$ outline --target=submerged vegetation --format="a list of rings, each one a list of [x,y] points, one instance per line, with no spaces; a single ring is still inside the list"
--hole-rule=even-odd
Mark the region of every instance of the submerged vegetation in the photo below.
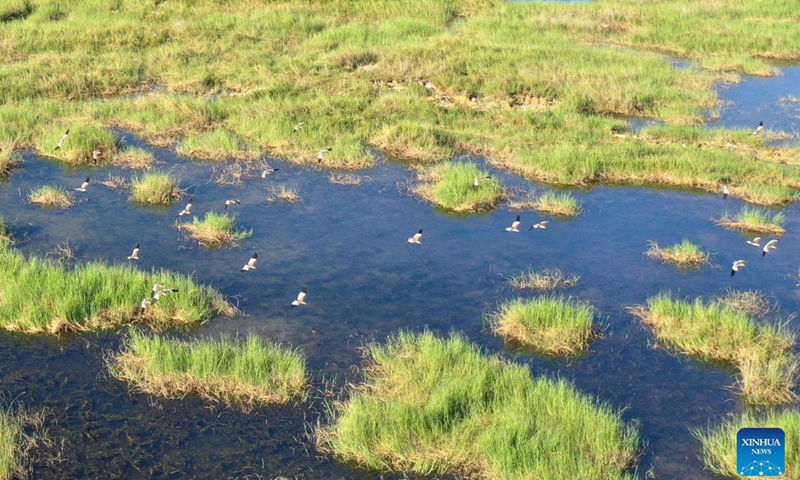
[[[252,335],[243,340],[224,338],[216,340],[209,339],[186,342],[160,336],[148,336],[134,330],[120,353],[110,361],[110,370],[114,376],[129,383],[139,390],[154,395],[170,398],[178,398],[186,394],[195,393],[210,399],[227,403],[248,406],[288,402],[294,397],[301,396],[307,386],[306,361],[298,352],[261,339]]]
[[[533,209],[546,214],[570,217],[577,216],[581,211],[581,204],[574,196],[566,192],[560,193],[549,191],[543,193],[528,200],[516,201],[511,203],[510,207],[513,209]]]
[[[703,460],[709,470],[720,475],[736,478],[743,478],[737,470],[737,434],[740,428],[781,428],[785,434],[785,454],[786,474],[779,477],[788,480],[800,480],[800,411],[796,410],[770,411],[763,415],[758,415],[746,412],[741,416],[727,420],[717,426],[706,431],[694,430],[694,434],[703,444]]]
[[[426,200],[445,209],[457,212],[477,212],[491,210],[497,206],[506,196],[505,190],[498,180],[481,170],[474,163],[456,162],[446,162],[424,169],[419,175],[422,183],[414,187],[413,191]],[[478,186],[473,185],[477,178]]]
[[[178,185],[179,181],[172,173],[157,171],[149,171],[137,176],[132,179],[132,198],[138,203],[154,205],[168,205],[181,197],[182,192]]]
[[[665,263],[670,263],[682,267],[698,267],[709,262],[711,255],[687,239],[683,239],[680,243],[665,247],[660,247],[656,242],[650,242],[650,249],[644,254],[653,259],[660,260]]]
[[[198,285],[188,276],[165,271],[143,272],[128,266],[111,266],[96,262],[81,264],[68,269],[56,261],[35,257],[26,258],[16,250],[6,247],[0,249],[0,329],[30,333],[46,332],[56,334],[64,331],[112,329],[129,322],[144,322],[157,329],[198,325],[217,313],[233,315],[236,311],[222,296],[210,287]],[[152,285],[158,282],[180,291],[165,297],[143,312],[139,311],[142,300],[150,297]]]
[[[574,275],[566,276],[558,269],[547,269],[540,272],[532,271],[514,276],[509,279],[509,284],[514,288],[526,290],[551,291],[560,288],[572,287],[578,283],[580,277]]]
[[[32,203],[34,203],[49,207],[62,208],[70,208],[74,203],[74,195],[70,192],[66,191],[63,187],[57,186],[48,186],[50,185],[37,187],[31,190],[28,195],[28,200]]]
[[[235,222],[234,217],[226,213],[220,214],[213,212],[207,212],[202,220],[194,216],[192,224],[184,224],[178,225],[178,229],[187,233],[192,239],[197,241],[208,248],[218,248],[230,242],[234,242],[248,237],[252,235],[252,230],[237,229]]]
[[[795,337],[784,325],[772,325],[756,321],[745,313],[734,309],[719,300],[706,302],[699,298],[691,302],[672,298],[669,294],[661,294],[648,299],[646,307],[635,307],[633,311],[665,346],[705,361],[713,361],[726,363],[738,369],[741,394],[749,403],[771,405],[793,402],[796,397],[793,391],[797,379],[798,361],[793,352]]]
[[[529,369],[482,353],[457,335],[445,340],[430,333],[416,334],[403,332],[384,345],[373,344],[368,347],[370,365],[365,369],[366,383],[355,387],[350,399],[334,405],[333,423],[317,429],[317,443],[322,450],[331,452],[340,459],[373,469],[427,475],[454,475],[466,478],[497,479],[546,478],[550,480],[574,479],[577,471],[586,480],[619,480],[632,478],[625,472],[634,460],[638,444],[638,434],[608,405],[579,392],[566,381],[532,377]]]
[[[594,308],[587,303],[577,302],[570,298],[556,297],[541,297],[532,299],[518,298],[501,304],[498,311],[488,315],[493,331],[507,339],[539,352],[556,355],[564,355],[575,354],[585,350],[594,334]]]
[[[786,232],[783,226],[785,222],[785,215],[781,212],[771,215],[767,212],[756,208],[746,206],[734,216],[724,214],[722,218],[715,222],[727,229],[769,234],[782,234]]]

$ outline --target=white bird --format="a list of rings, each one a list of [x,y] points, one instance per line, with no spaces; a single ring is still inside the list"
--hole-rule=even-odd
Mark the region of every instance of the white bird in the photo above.
[[[517,215],[515,221],[513,222],[512,223],[510,227],[505,228],[505,231],[510,232],[519,232],[519,226],[521,222],[520,217],[520,215]]]
[[[421,244],[421,240],[423,232],[423,230],[421,229],[415,234],[414,234],[412,238],[408,238],[407,241],[408,243],[417,244]]]
[[[306,305],[305,299],[307,294],[307,287],[304,285],[301,289],[301,290],[298,294],[297,299],[291,303],[291,307],[296,307],[302,305]]]
[[[270,174],[274,172],[279,171],[279,168],[271,168],[271,167],[262,171],[261,176],[262,179],[266,179]]]
[[[139,256],[140,246],[138,243],[134,248],[131,255],[126,258],[129,260],[139,260]]]
[[[155,296],[155,295],[164,285],[159,283],[155,283],[151,289],[151,297]]]
[[[473,185],[473,189],[478,189],[479,185],[479,179],[478,177],[474,177],[472,187]]]
[[[67,138],[69,134],[69,130],[68,128],[62,136],[57,145],[54,149],[54,151],[60,149],[63,145],[64,142]]]
[[[93,163],[97,163],[97,162],[100,158],[102,156],[102,152],[99,150],[93,150],[92,155],[92,157]]]
[[[225,205],[224,209],[227,210],[228,206],[233,205],[233,204],[240,205],[241,204],[240,200],[236,199],[230,199],[225,201]]]
[[[727,199],[730,194],[730,192],[727,185],[723,185],[722,192],[723,199]]]
[[[86,192],[89,185],[90,179],[90,177],[87,177],[85,181],[82,184],[80,188],[76,188],[73,190],[81,192]]]
[[[774,240],[771,240],[765,244],[762,250],[762,257],[764,257],[768,252],[777,248],[777,244],[778,240],[776,239],[772,239]]]
[[[256,269],[257,259],[258,255],[255,252],[252,257],[249,260],[242,268],[240,271],[243,272]]]
[[[738,272],[740,268],[745,266],[746,262],[743,260],[738,260],[733,262],[732,268],[730,276],[732,277]]]
[[[150,295],[152,296],[143,300],[140,305],[141,311],[145,312],[148,307],[153,305],[163,296],[165,296],[171,293],[174,293],[180,291],[177,289],[164,289],[156,291]],[[155,285],[154,288],[155,291]]]
[[[184,208],[178,215],[179,217],[185,215],[191,215],[191,211],[193,204],[193,195],[189,200],[187,204]]]
[[[762,133],[764,130],[763,121],[760,121],[758,126],[752,134],[755,135]]]
[[[294,126],[292,133],[293,134],[297,132],[303,128],[305,124],[304,122],[301,122]]]
[[[317,162],[320,163],[321,163],[323,159],[323,155],[332,151],[332,147],[327,147],[329,148],[325,148],[319,151],[317,157]]]
[[[761,242],[761,237],[756,237],[751,240],[746,241],[747,244],[760,248],[761,247],[760,240]]]
[[[532,225],[529,229],[529,231],[535,229],[546,229],[549,222],[550,221],[542,221]]]

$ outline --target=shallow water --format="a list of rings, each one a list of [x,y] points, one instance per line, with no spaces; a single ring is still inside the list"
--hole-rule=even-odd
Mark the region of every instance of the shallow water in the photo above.
[[[195,195],[194,214],[222,209],[225,198],[239,198],[243,204],[232,209],[239,224],[255,232],[237,247],[208,251],[185,239],[172,226],[185,201],[160,210],[131,204],[126,195],[94,183],[71,210],[49,210],[24,202],[28,189],[44,183],[76,187],[88,173],[25,154],[25,165],[0,186],[0,209],[16,227],[18,247],[27,254],[43,254],[67,240],[81,260],[100,259],[122,263],[135,244],[141,243],[140,268],[162,267],[191,274],[237,300],[245,316],[215,319],[182,337],[254,333],[298,347],[307,355],[317,388],[354,378],[352,366],[360,363],[359,348],[370,339],[381,341],[400,329],[458,331],[489,350],[529,364],[535,373],[569,378],[582,390],[614,404],[630,420],[639,420],[647,446],[639,465],[640,475],[652,466],[658,478],[712,479],[698,458],[699,445],[687,428],[703,427],[740,408],[737,398],[727,387],[733,383],[733,370],[701,364],[652,348],[652,338],[624,309],[666,289],[687,296],[724,294],[726,287],[763,290],[781,304],[783,315],[798,311],[797,283],[790,278],[800,265],[797,205],[787,208],[787,230],[777,250],[762,260],[758,251],[744,243],[746,236],[717,227],[709,220],[739,209],[740,202],[707,194],[620,187],[574,191],[586,211],[573,220],[553,220],[547,230],[512,234],[503,231],[517,214],[504,207],[489,215],[448,216],[408,195],[404,185],[412,176],[404,167],[381,160],[361,187],[330,185],[327,172],[274,162],[281,170],[265,181],[253,178],[242,187],[223,187],[209,182],[214,166],[181,159],[168,149],[154,149],[158,159],[181,176],[181,184]],[[191,397],[171,402],[130,393],[124,384],[108,377],[102,357],[119,348],[120,333],[70,335],[61,340],[0,333],[0,389],[35,409],[47,408],[49,436],[62,447],[59,462],[37,464],[35,478],[273,478],[279,475],[303,478],[381,478],[379,474],[341,465],[317,452],[305,436],[307,422],[316,423],[323,410],[320,394],[314,392],[308,402],[244,414]],[[544,358],[508,347],[484,329],[483,316],[503,299],[518,295],[506,286],[506,277],[530,269],[556,268],[582,277],[578,286],[563,292],[593,303],[607,327],[604,338],[595,341],[587,355],[569,361]],[[714,266],[687,273],[643,257],[649,240],[669,245],[686,237],[715,253]],[[266,203],[265,194],[270,185],[296,186],[304,200],[298,204]],[[290,310],[289,305],[302,284],[308,284],[308,306]],[[729,265],[740,257],[753,261],[732,280],[728,278]],[[243,274],[238,271],[254,250],[259,252],[259,269]],[[95,181],[110,173],[130,177],[129,171],[107,168],[89,172]],[[530,188],[526,181],[495,171],[509,187]],[[525,228],[545,217],[533,212],[521,212]],[[423,227],[423,245],[407,245],[406,238]]]

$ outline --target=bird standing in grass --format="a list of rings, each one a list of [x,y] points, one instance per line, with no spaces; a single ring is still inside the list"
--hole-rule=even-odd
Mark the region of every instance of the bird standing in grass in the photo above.
[[[771,240],[765,244],[762,250],[762,257],[766,256],[768,252],[777,248],[777,244],[778,240],[776,239],[772,239],[774,240]]]
[[[733,262],[733,263],[730,276],[732,277],[738,272],[740,268],[744,267],[747,263],[743,260],[737,260]]]
[[[505,231],[510,232],[514,232],[519,233],[519,227],[521,222],[520,215],[517,215],[515,221],[513,222],[512,223],[510,227],[505,228]]]
[[[473,189],[476,190],[478,189],[480,184],[479,179],[478,177],[474,177],[472,187],[473,185]]]
[[[140,246],[138,243],[134,248],[130,256],[127,257],[128,260],[139,260],[139,256]]]
[[[99,160],[102,156],[102,152],[99,150],[93,150],[92,155],[92,160],[94,164],[97,164]]]
[[[291,303],[291,307],[296,307],[302,305],[306,305],[306,301],[305,300],[307,293],[307,287],[304,285],[301,289],[301,290],[298,294],[297,299]]]
[[[317,162],[320,163],[321,163],[323,159],[323,155],[332,151],[332,147],[327,147],[329,148],[325,148],[319,151],[317,157]]]
[[[730,194],[730,192],[727,185],[723,185],[722,192],[723,199],[726,200]]]
[[[191,215],[192,212],[191,212],[193,204],[193,195],[189,200],[187,204],[181,212],[179,212],[178,217],[185,215]]]
[[[241,204],[240,200],[236,199],[230,199],[225,201],[225,205],[224,210],[227,210],[230,205],[235,205],[233,204],[239,205]]]
[[[54,150],[59,150],[63,145],[66,139],[68,138],[69,134],[69,130],[68,128],[62,136]]]
[[[257,260],[258,256],[256,251],[252,256],[247,263],[247,264],[244,265],[240,271],[243,272],[256,269]]]
[[[550,221],[542,221],[533,225],[529,228],[529,232],[530,231],[534,229],[546,229],[549,222]]]
[[[759,124],[755,130],[752,134],[755,135],[757,135],[763,132],[764,130],[764,128],[763,121],[760,121]]]
[[[747,244],[760,248],[761,248],[761,243],[760,245],[761,237],[756,237],[751,240],[746,241]]]
[[[300,122],[294,126],[292,133],[293,134],[297,132],[303,128],[305,124],[304,122]]]
[[[423,232],[421,228],[417,233],[413,235],[413,237],[407,239],[408,244],[409,243],[416,244],[421,244],[421,240]]]
[[[81,192],[86,192],[90,182],[90,177],[87,177],[85,181],[82,184],[80,188],[76,188],[73,190]]]

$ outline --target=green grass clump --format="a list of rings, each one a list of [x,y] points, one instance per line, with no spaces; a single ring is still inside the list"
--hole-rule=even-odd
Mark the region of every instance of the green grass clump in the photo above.
[[[0,253],[0,328],[28,333],[55,333],[72,330],[99,330],[115,328],[129,322],[144,322],[157,329],[199,325],[217,312],[232,316],[236,311],[220,294],[210,287],[197,284],[188,276],[163,270],[146,273],[126,265],[112,266],[97,262],[80,264],[68,270],[54,260],[35,257],[26,258],[13,248],[1,248]],[[151,287],[157,282],[180,291],[162,298],[144,313],[140,313],[140,302],[151,295]]]
[[[638,444],[638,435],[611,406],[581,393],[566,381],[532,377],[529,369],[483,353],[458,335],[444,340],[429,332],[418,334],[403,332],[384,345],[372,344],[367,349],[371,362],[365,371],[366,381],[355,388],[351,398],[335,404],[332,424],[317,429],[317,442],[321,450],[331,452],[339,459],[377,470],[436,476],[449,475],[478,479],[514,479],[545,478],[549,480],[585,479],[590,480],[631,479],[625,472],[633,462]]]
[[[461,162],[446,162],[428,168],[421,173],[420,178],[424,181],[413,190],[423,198],[440,207],[457,212],[477,212],[491,210],[497,206],[501,200],[505,198],[506,192],[498,180],[478,168],[476,164]],[[479,184],[477,188],[472,185],[475,177],[479,177]]]
[[[213,212],[207,212],[202,219],[194,217],[192,224],[183,224],[178,226],[179,229],[186,232],[192,239],[197,241],[208,248],[218,248],[230,242],[234,242],[248,237],[252,235],[252,230],[244,230],[236,228],[234,217],[226,213],[220,214]]]
[[[709,253],[703,250],[698,246],[694,244],[687,239],[683,239],[680,243],[665,247],[660,247],[656,242],[650,242],[650,249],[644,254],[650,258],[663,261],[665,263],[670,263],[682,267],[697,267],[709,262],[710,257]]]
[[[800,411],[794,410],[784,410],[779,412],[770,411],[763,415],[759,415],[746,412],[741,416],[727,420],[717,426],[705,431],[697,429],[692,432],[703,444],[703,459],[708,469],[719,475],[741,479],[753,477],[744,477],[739,475],[736,468],[737,434],[740,428],[782,428],[785,434],[785,449],[786,473],[779,477],[786,480],[800,480]]]
[[[128,147],[117,154],[114,158],[114,163],[130,168],[141,169],[147,169],[155,163],[155,157],[151,152],[137,147]]]
[[[50,185],[37,187],[31,190],[28,195],[28,200],[32,203],[36,203],[47,207],[64,208],[70,208],[74,203],[74,197],[72,193],[67,191],[62,187],[58,186],[48,186]]]
[[[553,215],[571,217],[577,216],[581,211],[581,203],[572,195],[566,192],[560,193],[548,191],[532,199],[519,202],[512,202],[511,207],[515,209],[533,209],[549,215]]]
[[[783,226],[785,222],[785,215],[781,212],[771,215],[767,212],[756,208],[745,206],[742,210],[733,216],[726,214],[715,222],[727,229],[770,234],[782,234],[786,232]]]
[[[178,398],[186,394],[195,393],[213,400],[248,406],[268,404],[285,404],[294,397],[302,395],[308,383],[305,360],[300,353],[263,340],[251,334],[244,340],[224,338],[217,340],[200,340],[185,342],[160,336],[146,336],[134,330],[120,353],[110,361],[110,370],[114,376],[129,383],[139,390],[155,395],[170,398]]]
[[[181,154],[198,158],[209,160],[245,159],[255,157],[257,154],[249,152],[245,141],[238,135],[226,130],[216,130],[209,132],[205,132],[192,136],[188,137],[182,142],[178,148]]]
[[[699,298],[692,302],[675,299],[668,294],[661,294],[647,299],[647,307],[637,307],[632,310],[654,333],[657,338],[666,346],[704,361],[723,362],[739,369],[739,386],[743,397],[750,403],[770,405],[794,402],[796,397],[792,390],[797,379],[798,361],[793,353],[794,335],[781,325],[771,325],[757,322],[746,314],[726,305],[725,300],[705,302]]]
[[[556,297],[540,297],[532,299],[518,298],[501,304],[498,311],[489,315],[490,322],[495,333],[538,352],[556,355],[567,355],[579,353],[587,348],[593,335],[594,311],[593,307],[587,303],[576,302],[570,298]]]
[[[0,179],[6,178],[13,168],[19,165],[21,162],[18,155],[14,150],[12,143],[8,143],[0,142]]]
[[[558,269],[547,269],[540,272],[531,271],[514,276],[509,279],[509,284],[514,288],[526,290],[551,291],[560,288],[572,287],[578,283],[580,277],[574,275],[566,276]]]
[[[24,464],[25,456],[25,436],[24,429],[26,422],[26,415],[21,410],[10,407],[6,408],[0,407],[0,480],[11,480],[15,478],[24,478],[25,468]]]
[[[41,134],[37,140],[36,147],[41,155],[48,156],[73,165],[94,165],[95,161],[91,155],[96,149],[103,154],[97,161],[98,164],[110,163],[117,148],[116,140],[110,131],[98,125],[81,121],[73,125],[60,124],[56,127],[51,127]],[[71,131],[60,149],[54,150],[66,129]]]
[[[154,205],[168,205],[181,197],[182,192],[178,185],[179,181],[172,173],[157,171],[151,171],[132,178],[132,198],[138,203]]]

